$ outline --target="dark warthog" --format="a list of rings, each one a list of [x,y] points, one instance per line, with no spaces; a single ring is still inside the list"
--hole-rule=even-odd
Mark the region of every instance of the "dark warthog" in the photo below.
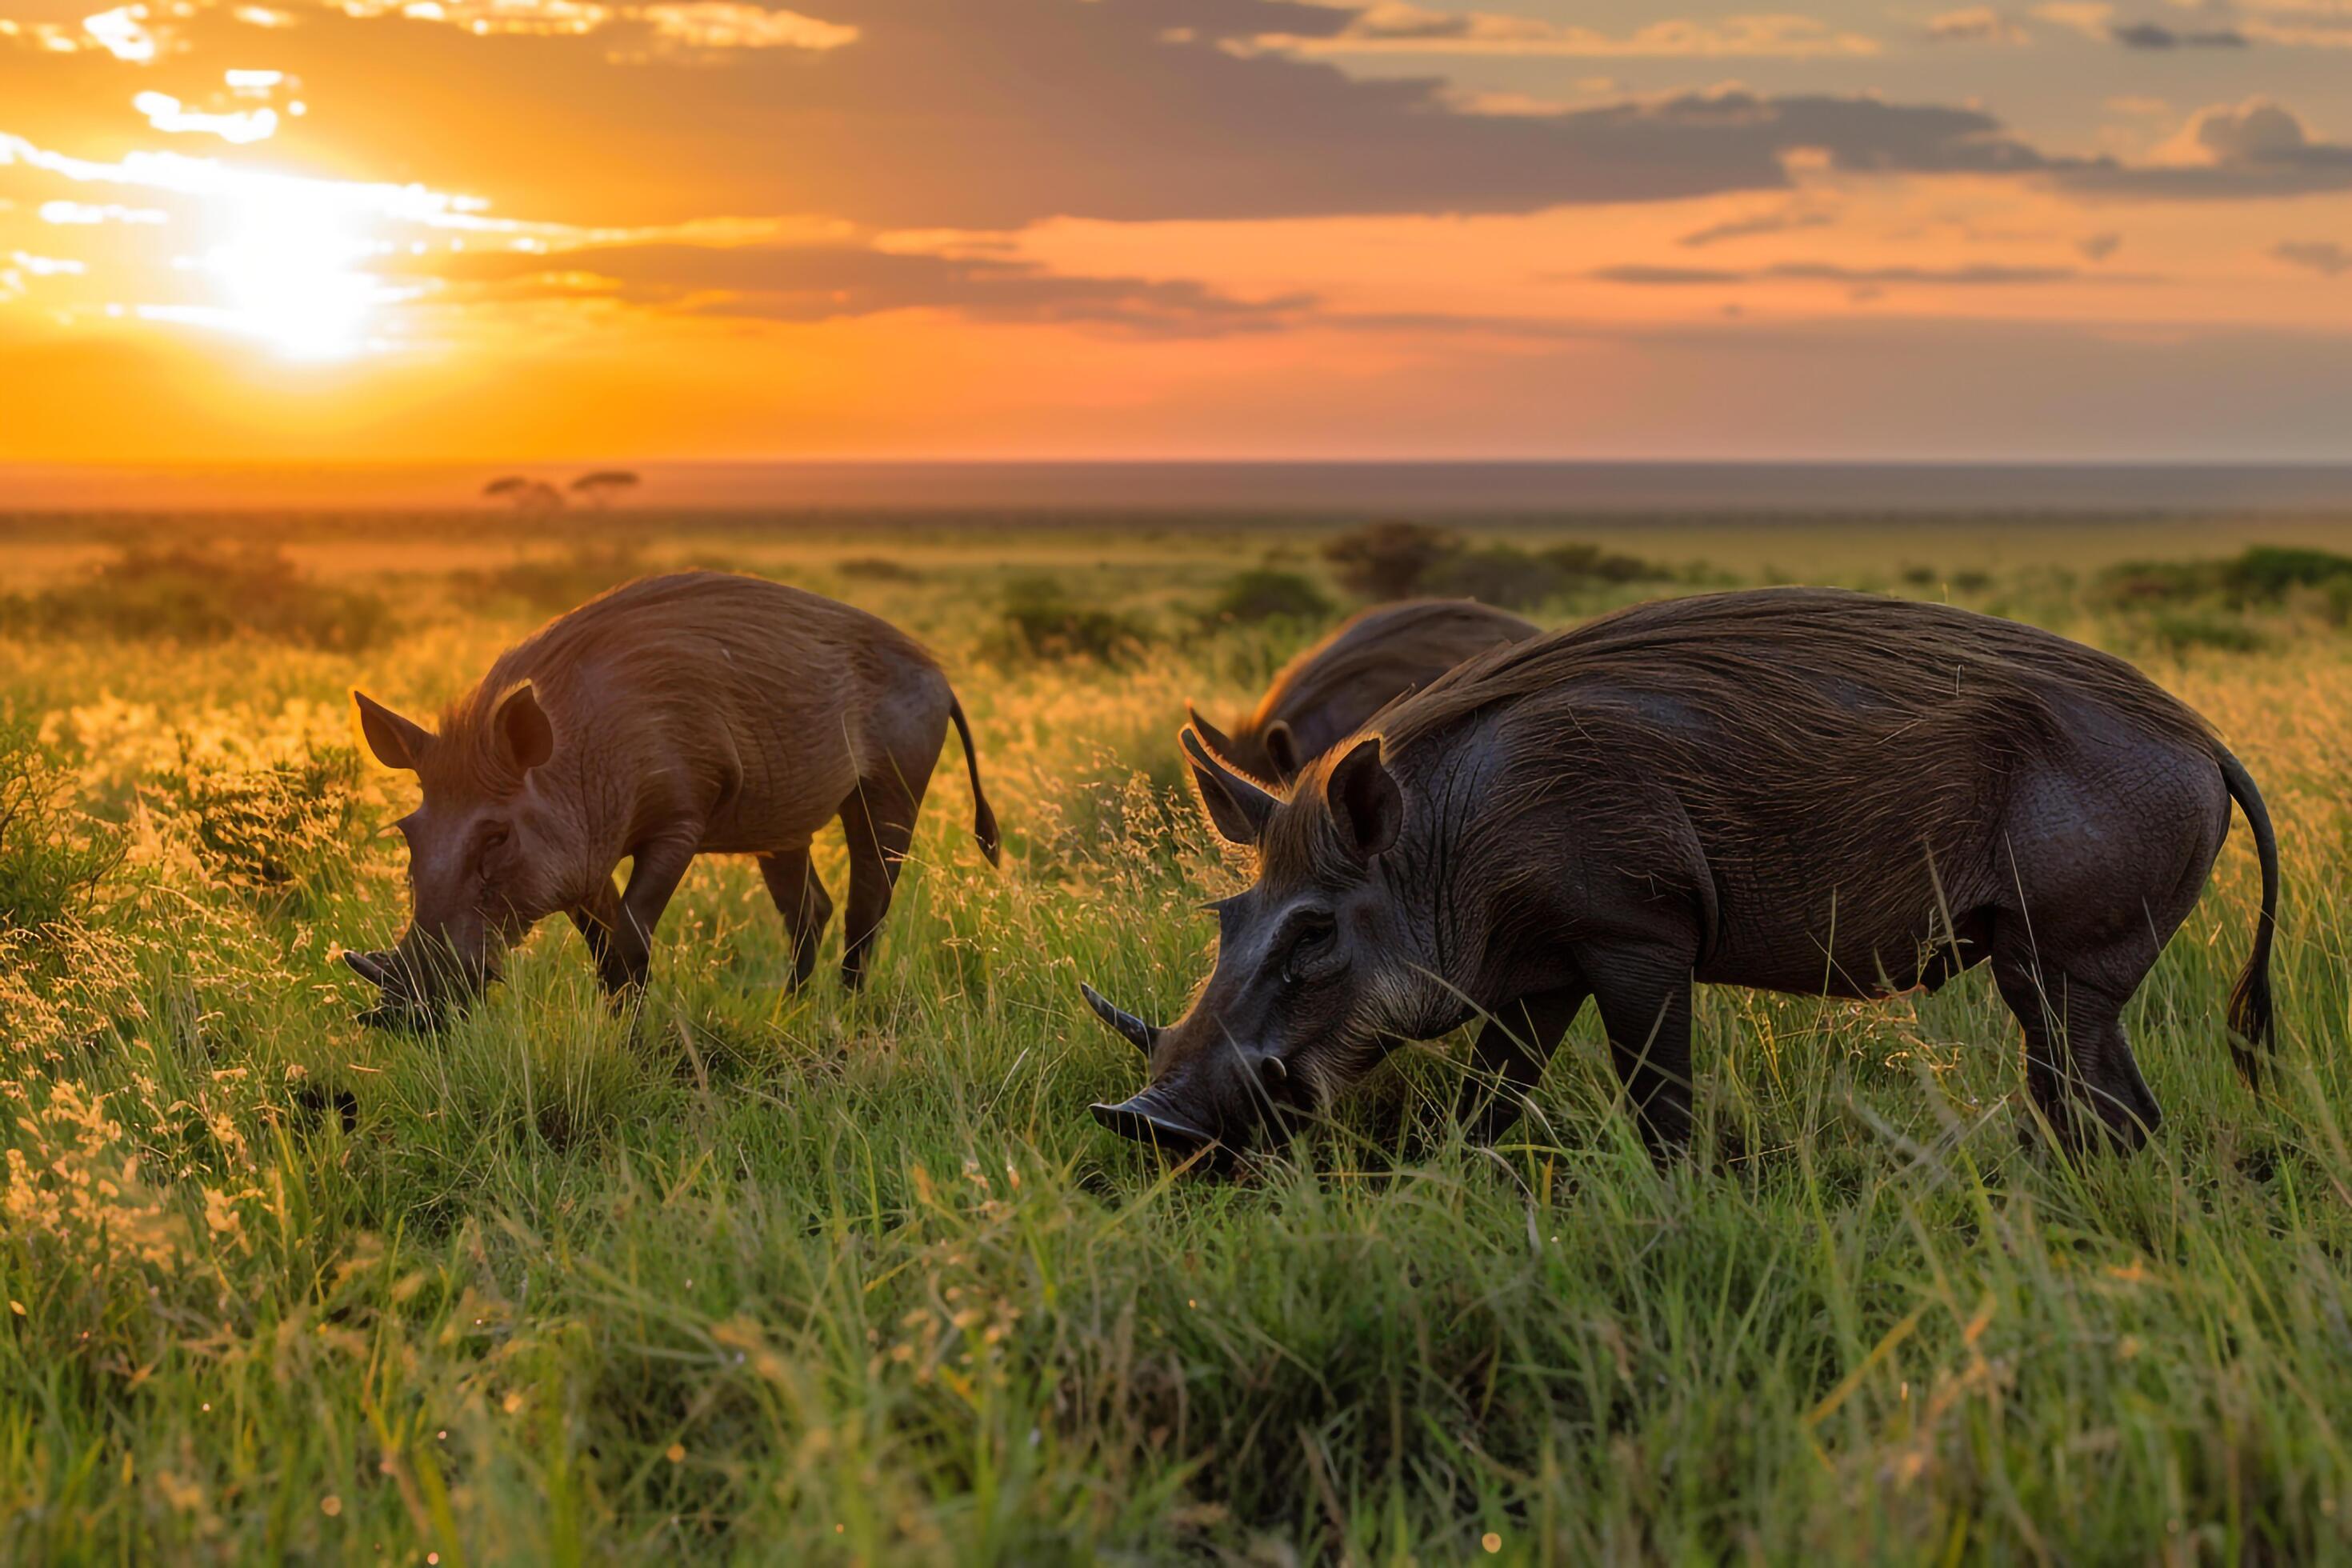
[[[1249,718],[1227,736],[1188,708],[1192,724],[1212,749],[1246,774],[1263,780],[1288,780],[1308,763],[1359,730],[1390,701],[1427,685],[1468,658],[1502,645],[1538,637],[1541,629],[1515,616],[1468,600],[1428,600],[1379,606],[1360,613],[1285,666]]]
[[[976,839],[992,863],[999,856],[997,826],[982,789],[969,726],[943,673],[918,643],[874,616],[800,590],[743,575],[698,572],[639,580],[563,615],[499,658],[479,685],[447,711],[437,734],[354,692],[367,744],[383,763],[418,773],[423,804],[398,824],[409,845],[413,920],[394,952],[345,954],[351,967],[380,986],[391,1014],[433,1014],[496,976],[505,952],[549,913],[566,911],[585,938],[606,989],[617,994],[644,984],[655,927],[691,861],[701,853],[753,854],[793,941],[796,984],[809,976],[833,903],[810,864],[811,836],[837,814],[851,857],[843,979],[858,984],[950,723],[961,736],[974,795]],[[615,892],[614,871],[625,857],[633,862],[625,891]]]
[[[1691,1131],[1691,982],[1860,998],[1937,984],[1985,958],[2027,1038],[2028,1082],[2037,1105],[2070,1148],[2100,1131],[2134,1148],[2160,1118],[2119,1026],[2119,1013],[2207,881],[2237,802],[2252,826],[2263,881],[2254,946],[2228,1007],[2238,1062],[2252,1081],[2272,1024],[2268,973],[2279,882],[2275,839],[2255,784],[2200,718],[2121,660],[2036,629],[1945,606],[1811,589],[1709,595],[1637,607],[1480,658],[1384,713],[1378,728],[1307,769],[1285,799],[1265,792],[1185,733],[1203,805],[1221,834],[1258,849],[1255,885],[1222,903],[1215,973],[1182,1020],[1158,1029],[1087,993],[1097,1012],[1149,1055],[1150,1086],[1124,1104],[1094,1108],[1108,1127],[1172,1147],[1244,1146],[1268,1124],[1323,1107],[1397,1039],[1427,1039],[1483,1016],[1465,1119],[1483,1136],[1506,1127],[1587,996],[1595,998],[1641,1131],[1654,1154],[1681,1149]]]

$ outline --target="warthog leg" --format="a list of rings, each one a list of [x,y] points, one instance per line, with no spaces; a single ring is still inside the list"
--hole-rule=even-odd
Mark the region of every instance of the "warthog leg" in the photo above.
[[[1538,1083],[1559,1042],[1582,1007],[1590,993],[1580,985],[1530,996],[1500,1009],[1486,1020],[1475,1044],[1475,1073],[1465,1084],[1456,1112],[1468,1135],[1478,1142],[1490,1142],[1518,1121],[1525,1098]]]
[[[814,868],[808,846],[760,857],[758,864],[776,908],[782,916],[794,949],[794,988],[804,984],[813,972],[821,941],[834,909],[833,901]]]

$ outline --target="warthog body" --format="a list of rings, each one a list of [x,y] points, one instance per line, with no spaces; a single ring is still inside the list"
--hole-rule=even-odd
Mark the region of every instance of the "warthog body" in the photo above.
[[[2269,965],[2278,882],[2275,838],[2253,783],[2198,716],[2120,660],[2037,629],[1952,608],[1827,591],[1779,590],[1706,595],[1637,607],[1481,658],[1385,712],[1376,729],[1307,768],[1285,799],[1263,792],[1186,734],[1203,804],[1222,833],[1258,848],[1255,884],[1222,904],[1216,970],[1183,1020],[1159,1030],[1089,994],[1105,1017],[1150,1053],[1150,1087],[1097,1116],[1121,1132],[1180,1146],[1244,1143],[1264,1125],[1325,1104],[1396,1039],[1426,1039],[1485,1016],[1465,1114],[1484,1134],[1507,1125],[1570,1022],[1594,998],[1642,1132],[1655,1152],[1679,1149],[1691,1130],[1690,994],[1693,980],[1851,998],[1936,985],[1984,959],[2024,1029],[2030,1091],[2069,1145],[2098,1131],[2135,1147],[2160,1116],[2118,1023],[2125,1005],[2199,896],[2239,804],[2251,824],[2263,874],[2260,924],[2228,1013],[2249,1078],[2270,1029]]]
[[[950,724],[961,734],[974,796],[976,838],[992,862],[999,846],[964,717],[945,677],[923,647],[877,617],[817,595],[752,577],[698,571],[633,582],[561,616],[499,658],[480,684],[449,709],[436,734],[354,692],[367,744],[384,764],[417,773],[423,803],[399,824],[410,848],[413,920],[394,952],[346,955],[353,968],[383,988],[388,1007],[430,1013],[496,975],[505,951],[550,913],[567,912],[586,939],[604,984],[615,994],[645,982],[656,925],[692,859],[704,852],[754,855],[793,941],[796,984],[809,975],[833,903],[810,865],[812,835],[838,815],[851,857],[843,979],[858,984]],[[614,871],[625,858],[633,862],[625,891],[615,891]]]
[[[1309,762],[1360,729],[1392,700],[1428,685],[1462,662],[1497,647],[1539,636],[1541,628],[1508,613],[1466,600],[1426,600],[1382,605],[1360,612],[1284,667],[1250,716],[1226,736],[1192,711],[1192,723],[1213,750],[1253,778],[1287,781]]]

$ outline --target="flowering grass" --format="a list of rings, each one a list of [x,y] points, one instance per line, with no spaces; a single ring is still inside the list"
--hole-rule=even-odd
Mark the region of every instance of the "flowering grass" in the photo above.
[[[1001,874],[971,852],[961,770],[942,768],[866,994],[790,993],[782,928],[748,862],[700,865],[666,920],[645,1009],[613,1017],[564,922],[541,929],[498,994],[438,1038],[367,1033],[338,947],[382,945],[403,920],[399,776],[349,763],[348,687],[431,712],[525,629],[432,562],[397,584],[398,637],[358,655],[261,638],[0,643],[0,718],[38,744],[47,848],[113,867],[96,893],[0,944],[0,1560],[469,1563],[1297,1561],[2322,1561],[2352,1558],[2352,1071],[2345,1062],[2352,927],[2331,896],[2352,874],[2352,642],[2290,605],[2264,615],[2250,651],[2168,646],[2030,562],[1989,574],[1971,599],[2126,649],[2216,721],[2261,782],[2279,826],[2287,877],[2274,1082],[2259,1102],[2230,1073],[2220,1015],[2252,935],[2255,879],[2243,829],[2127,1019],[2167,1122],[2137,1159],[2066,1165],[2028,1143],[2015,1029],[1984,974],[1874,1006],[1703,989],[1697,1157],[1662,1174],[1634,1147],[1592,1018],[1572,1030],[1526,1125],[1500,1150],[1467,1148],[1444,1116],[1465,1065],[1460,1040],[1402,1048],[1332,1124],[1242,1181],[1173,1174],[1085,1114],[1139,1082],[1137,1059],[1076,1002],[1082,977],[1139,1010],[1172,1016],[1206,967],[1211,931],[1193,907],[1243,878],[1182,801],[1170,741],[1187,697],[1237,709],[1306,634],[1288,621],[1204,630],[1199,612],[1251,556],[1169,537],[1001,534],[976,575],[967,542],[891,537],[906,574],[835,568],[877,555],[873,537],[726,532],[676,543],[866,604],[934,642],[971,712],[1009,850]],[[1160,632],[1112,667],[1008,652],[995,588],[1036,575]],[[1807,544],[1785,528],[1720,574],[1757,580]],[[1822,574],[1897,586],[1864,559]]]

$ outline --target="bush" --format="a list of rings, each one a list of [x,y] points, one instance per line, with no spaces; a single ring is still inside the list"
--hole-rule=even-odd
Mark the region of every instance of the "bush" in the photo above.
[[[551,615],[574,607],[603,593],[648,574],[652,565],[639,545],[626,542],[600,545],[580,545],[558,556],[524,556],[493,568],[463,571],[451,574],[452,590],[459,599],[476,606],[502,601],[516,602],[538,613]]]
[[[1462,552],[1462,540],[1450,531],[1402,521],[1377,522],[1339,536],[1325,545],[1324,554],[1349,590],[1375,601],[1411,597],[1422,591],[1424,578],[1438,563]]]
[[[1467,598],[1506,608],[1528,608],[1553,595],[1565,585],[1565,575],[1548,561],[1514,547],[1499,545],[1454,555],[1439,563],[1424,579],[1424,591],[1435,596]]]
[[[2257,545],[2246,548],[2235,560],[2185,562],[2126,562],[2103,572],[2098,584],[2104,596],[2119,605],[2189,604],[2201,600],[2217,600],[2236,605],[2283,603],[2294,589],[2315,590],[2324,596],[2332,595],[2336,584],[2352,584],[2352,558],[2319,549]]]
[[[69,808],[64,802],[66,784],[49,751],[24,726],[0,725],[0,932],[21,932],[35,936],[69,923],[84,911],[98,885],[119,864],[124,849],[117,833]]]
[[[1538,560],[1563,577],[1613,584],[1662,580],[1673,576],[1670,569],[1632,555],[1612,552],[1590,542],[1570,542],[1541,552]]]
[[[221,552],[179,546],[165,550],[132,548],[80,581],[0,601],[0,630],[47,637],[110,637],[126,639],[161,638],[187,643],[215,642],[243,634],[334,652],[354,652],[373,646],[391,632],[394,620],[385,601],[372,593],[320,584],[302,575],[279,552],[257,549]]]
[[[2177,653],[2200,648],[2233,652],[2253,652],[2265,645],[2262,635],[2234,616],[2221,611],[2165,611],[2153,616],[2148,623],[2148,633],[2168,650]]]
[[[1311,581],[1295,573],[1258,568],[1230,577],[1202,618],[1210,624],[1255,624],[1276,619],[1319,620],[1332,614],[1333,605]]]
[[[2267,546],[2253,546],[2247,548],[2228,571],[2233,586],[2248,597],[2274,602],[2284,598],[2289,589],[2298,587],[2320,587],[2352,577],[2352,557],[2317,549]]]
[[[1139,655],[1149,639],[1149,630],[1138,618],[1072,602],[1057,579],[1041,576],[1016,580],[1004,589],[1003,650],[1019,657],[1053,660],[1087,658],[1110,666],[1125,662]]]

